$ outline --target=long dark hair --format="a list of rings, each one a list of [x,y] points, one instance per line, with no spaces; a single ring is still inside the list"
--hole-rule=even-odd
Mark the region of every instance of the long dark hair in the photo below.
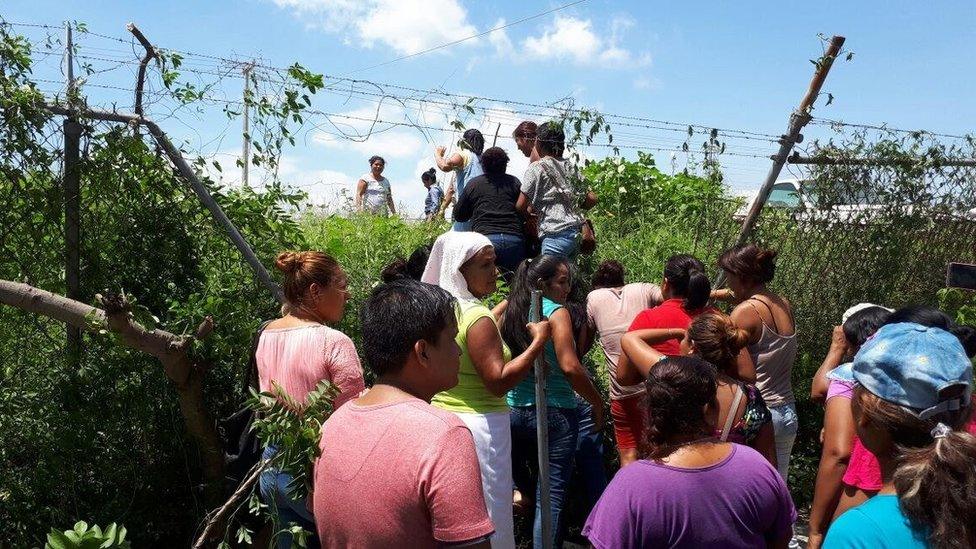
[[[702,262],[693,256],[686,254],[678,254],[668,259],[664,269],[664,274],[673,295],[684,299],[683,307],[688,311],[700,309],[706,305],[710,297],[711,291],[711,285]]]
[[[484,149],[485,140],[482,134],[479,130],[471,128],[465,131],[462,137],[462,144],[466,145],[466,147],[480,157]]]
[[[519,356],[531,344],[531,337],[525,326],[528,320],[531,303],[531,290],[536,289],[542,289],[538,285],[540,279],[544,285],[555,277],[560,265],[570,266],[564,257],[548,255],[541,256],[523,261],[516,272],[508,299],[508,306],[502,320],[501,331],[503,338],[512,350],[513,356]]]
[[[862,387],[857,387],[854,394],[862,414],[879,429],[887,432],[896,446],[895,467],[893,481],[899,500],[899,506],[915,530],[925,533],[930,546],[939,549],[976,547],[976,524],[972,520],[976,513],[976,473],[973,468],[976,457],[976,438],[964,429],[972,413],[971,404],[961,409],[942,412],[931,418],[923,420],[909,410],[873,395]],[[934,437],[932,433],[938,423],[944,423],[951,431],[943,436]]]
[[[714,402],[717,388],[716,368],[702,359],[690,356],[679,356],[666,358],[652,368],[645,383],[646,391],[645,399],[647,426],[645,440],[649,459],[665,458],[677,449],[676,438],[710,434],[711,430],[705,415],[705,406]]]

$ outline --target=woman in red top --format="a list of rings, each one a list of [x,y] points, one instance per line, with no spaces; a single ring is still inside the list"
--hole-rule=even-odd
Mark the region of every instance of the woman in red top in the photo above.
[[[711,294],[711,285],[702,262],[689,254],[680,254],[671,257],[665,265],[661,290],[665,299],[660,305],[643,311],[633,321],[628,331],[648,329],[687,329],[693,318],[704,312],[717,312],[707,305]],[[618,436],[621,431],[630,431],[634,441],[639,443],[643,439],[644,421],[637,398],[612,411],[615,425],[627,425],[629,429],[618,429]],[[642,382],[644,378],[625,355],[621,353],[616,370],[617,381],[622,385],[631,385]],[[681,355],[680,338],[674,338],[652,345],[655,350],[665,355],[676,356]],[[621,457],[621,467],[628,464],[634,459]],[[754,382],[754,374],[752,379],[741,379],[746,382]],[[749,371],[746,367],[739,371]]]

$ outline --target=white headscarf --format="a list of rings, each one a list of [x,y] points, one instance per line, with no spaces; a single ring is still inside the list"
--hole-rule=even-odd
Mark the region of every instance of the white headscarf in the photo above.
[[[490,240],[482,234],[474,232],[462,232],[450,231],[438,237],[432,247],[425,270],[421,278],[422,282],[439,286],[461,301],[471,301],[476,299],[468,289],[466,281],[460,271],[461,266],[472,257],[486,247],[492,245]]]

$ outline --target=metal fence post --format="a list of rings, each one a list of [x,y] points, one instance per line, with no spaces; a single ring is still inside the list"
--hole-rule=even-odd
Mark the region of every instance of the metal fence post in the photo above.
[[[72,117],[66,117],[62,124],[64,140],[62,181],[63,187],[65,262],[65,295],[70,299],[80,301],[80,174],[79,170],[81,125]],[[73,370],[79,367],[81,356],[81,329],[66,324],[66,348],[68,365]],[[71,24],[67,24],[65,57],[66,65],[66,93],[69,101],[73,101],[75,90],[73,63],[73,40]]]
[[[743,223],[735,243],[736,246],[743,244],[748,239],[780,173],[796,143],[800,142],[802,138],[800,132],[810,119],[810,112],[834,60],[839,55],[846,38],[840,36],[833,36],[825,53],[817,67],[808,90],[796,110],[791,113],[787,133],[780,138],[780,147],[776,155],[772,156],[773,163]],[[721,287],[725,280],[724,272],[719,271],[714,287]]]
[[[550,496],[550,489],[548,435],[548,423],[546,391],[547,367],[541,354],[535,359],[534,365],[535,373],[535,394],[537,429],[538,468],[539,474],[542,541],[543,549],[550,549],[552,545],[552,522]],[[529,322],[539,322],[541,318],[541,290],[533,289],[531,295]]]

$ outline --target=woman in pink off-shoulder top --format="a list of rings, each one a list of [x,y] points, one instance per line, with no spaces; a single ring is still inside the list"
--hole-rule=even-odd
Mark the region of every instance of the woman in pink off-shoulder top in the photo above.
[[[337,408],[364,391],[364,379],[358,355],[351,339],[343,333],[331,328],[327,324],[339,322],[349,298],[346,275],[335,259],[319,251],[282,252],[276,260],[276,267],[284,273],[283,289],[287,302],[287,314],[269,323],[261,334],[256,352],[260,391],[266,392],[278,387],[299,404],[304,404],[308,395],[323,381],[330,382],[340,390],[333,405]],[[261,474],[260,487],[262,498],[278,515],[278,522],[283,528],[290,523],[295,523],[310,531],[315,532],[314,520],[305,500],[297,501],[288,496],[287,488],[292,476],[269,467]],[[278,535],[278,546],[288,549],[291,545],[291,534],[286,530]],[[267,446],[263,454],[263,459],[272,459],[277,452],[276,446]]]

